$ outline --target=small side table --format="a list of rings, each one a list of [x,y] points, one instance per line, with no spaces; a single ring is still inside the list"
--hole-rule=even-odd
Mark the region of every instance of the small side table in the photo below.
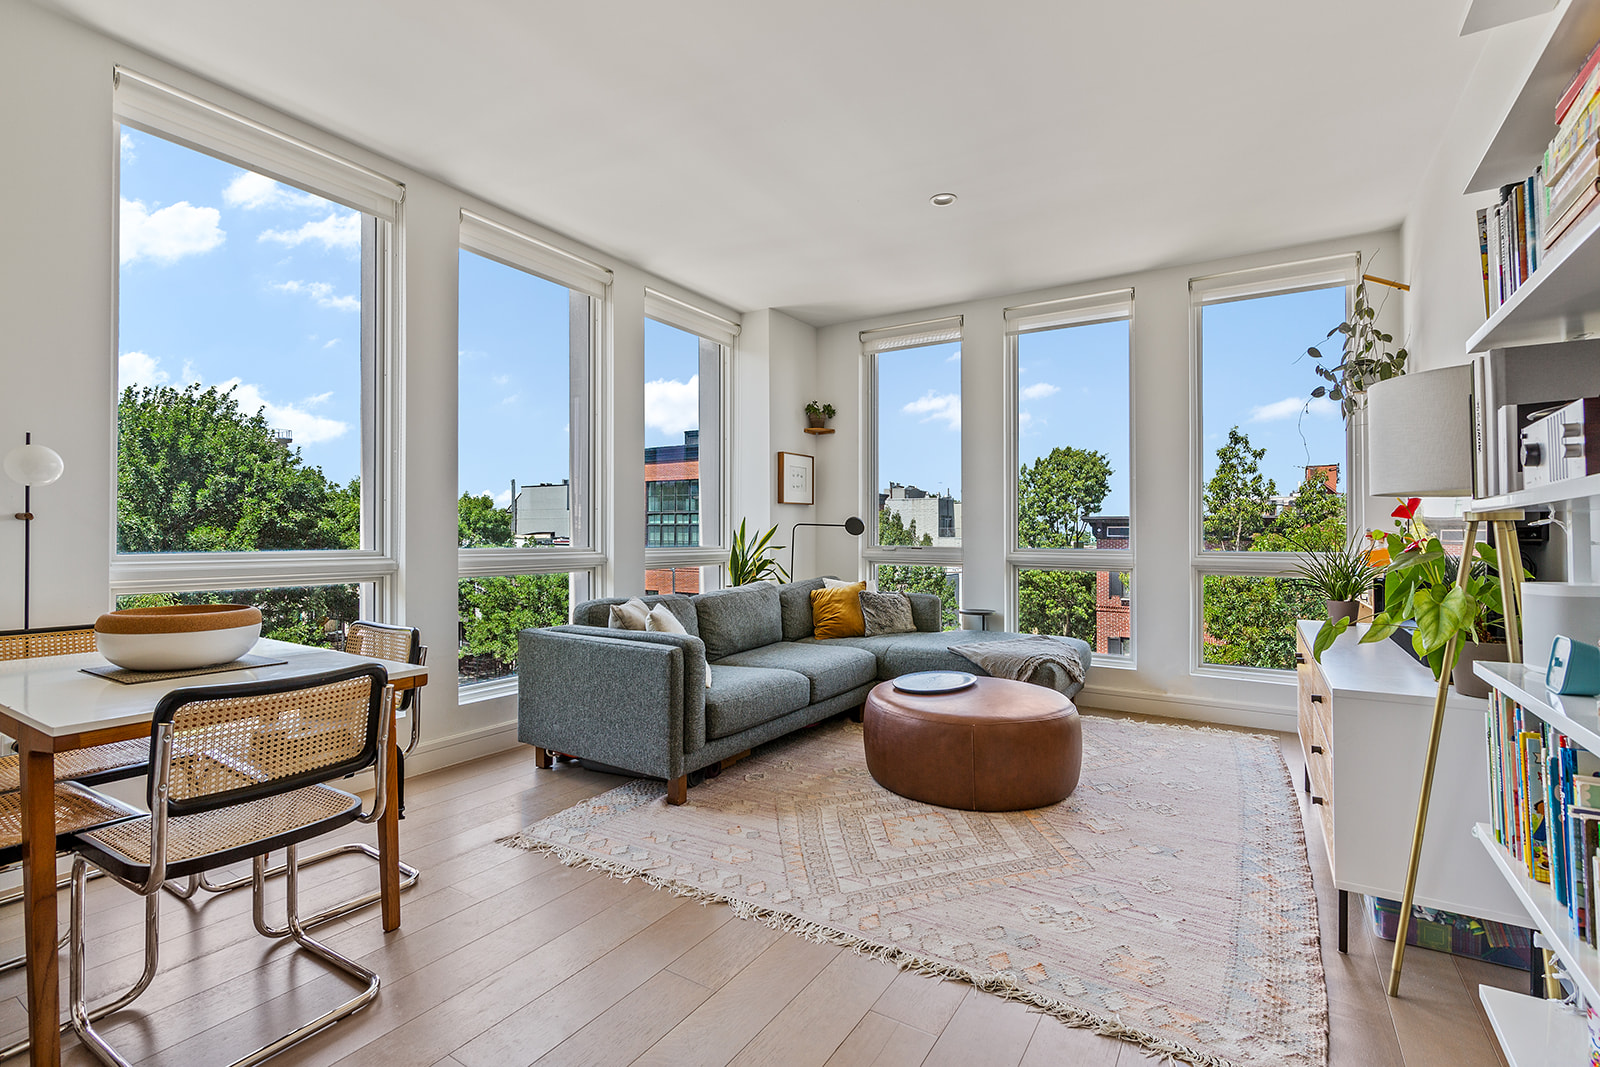
[[[962,629],[969,629],[986,630],[988,617],[996,613],[993,609],[971,608],[958,609],[958,617],[960,617],[960,625]],[[976,626],[968,625],[976,618]]]

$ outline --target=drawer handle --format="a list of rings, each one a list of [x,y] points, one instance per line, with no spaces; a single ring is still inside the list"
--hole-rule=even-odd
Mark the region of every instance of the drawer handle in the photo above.
[[[1323,703],[1323,694],[1312,693],[1310,699],[1313,704]]]
[[[1322,746],[1318,745],[1311,745],[1310,751],[1314,754],[1322,754],[1324,750]]]
[[[1297,652],[1295,656],[1295,662],[1298,664],[1303,664],[1306,662],[1304,654]]]
[[[1324,800],[1319,796],[1313,795],[1311,798],[1312,803],[1316,805],[1324,805]]]

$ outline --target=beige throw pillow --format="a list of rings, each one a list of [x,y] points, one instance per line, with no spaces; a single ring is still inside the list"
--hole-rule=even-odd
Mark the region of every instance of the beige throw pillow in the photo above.
[[[875,580],[863,583],[859,580],[853,581],[847,581],[825,577],[822,579],[825,589],[843,588],[863,584],[865,589],[871,592],[877,592]]]
[[[646,630],[654,632],[687,634],[686,628],[664,604],[658,603],[649,612],[646,619]],[[711,672],[708,663],[705,670],[706,678],[705,685],[707,689],[711,688]]]
[[[650,610],[639,598],[635,597],[620,605],[611,605],[608,617],[608,628],[641,631],[645,631]]]
[[[866,636],[915,632],[916,628],[911,611],[910,599],[901,593],[875,593],[863,591],[859,595]]]

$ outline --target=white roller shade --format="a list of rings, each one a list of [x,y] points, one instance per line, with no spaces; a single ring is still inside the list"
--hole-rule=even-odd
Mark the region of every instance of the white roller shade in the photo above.
[[[377,172],[171,86],[120,66],[114,68],[114,112],[119,121],[295,186],[365,213],[394,221],[405,194],[404,185]]]
[[[587,259],[504,225],[464,209],[461,213],[460,244],[468,250],[486,256],[518,269],[523,269],[569,289],[602,299],[613,278],[613,271]]]
[[[1005,309],[1004,314],[1007,333],[1014,334],[1071,325],[1121,320],[1131,318],[1134,292],[1132,287],[1105,292],[1024,305]]]
[[[654,289],[647,287],[645,291],[645,316],[660,321],[721,344],[732,347],[741,330],[740,324]]]
[[[859,336],[865,354],[961,340],[963,317],[958,315],[950,317],[861,331]]]
[[[1219,274],[1190,280],[1191,302],[1201,305],[1211,304],[1272,294],[1296,292],[1341,285],[1353,285],[1358,280],[1360,268],[1359,257],[1355,252],[1288,264]]]

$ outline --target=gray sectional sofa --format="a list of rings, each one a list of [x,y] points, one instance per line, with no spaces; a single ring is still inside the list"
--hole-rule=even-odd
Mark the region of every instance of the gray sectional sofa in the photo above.
[[[817,579],[781,585],[761,583],[696,595],[673,594],[640,598],[648,605],[665,604],[687,631],[686,635],[607,629],[609,608],[625,598],[591,600],[575,606],[572,625],[522,631],[519,652],[519,739],[538,748],[538,765],[549,767],[551,753],[563,753],[669,782],[668,802],[684,803],[690,773],[707,768],[789,732],[859,706],[876,683],[911,672],[943,669],[987,673],[951,649],[960,644],[1010,638],[1017,635],[990,631],[941,631],[941,603],[934,595],[910,594],[915,633],[818,640],[814,637],[810,593],[824,584]],[[1091,655],[1088,644],[1071,638],[1087,670]],[[1066,690],[1073,697],[1081,683]]]

